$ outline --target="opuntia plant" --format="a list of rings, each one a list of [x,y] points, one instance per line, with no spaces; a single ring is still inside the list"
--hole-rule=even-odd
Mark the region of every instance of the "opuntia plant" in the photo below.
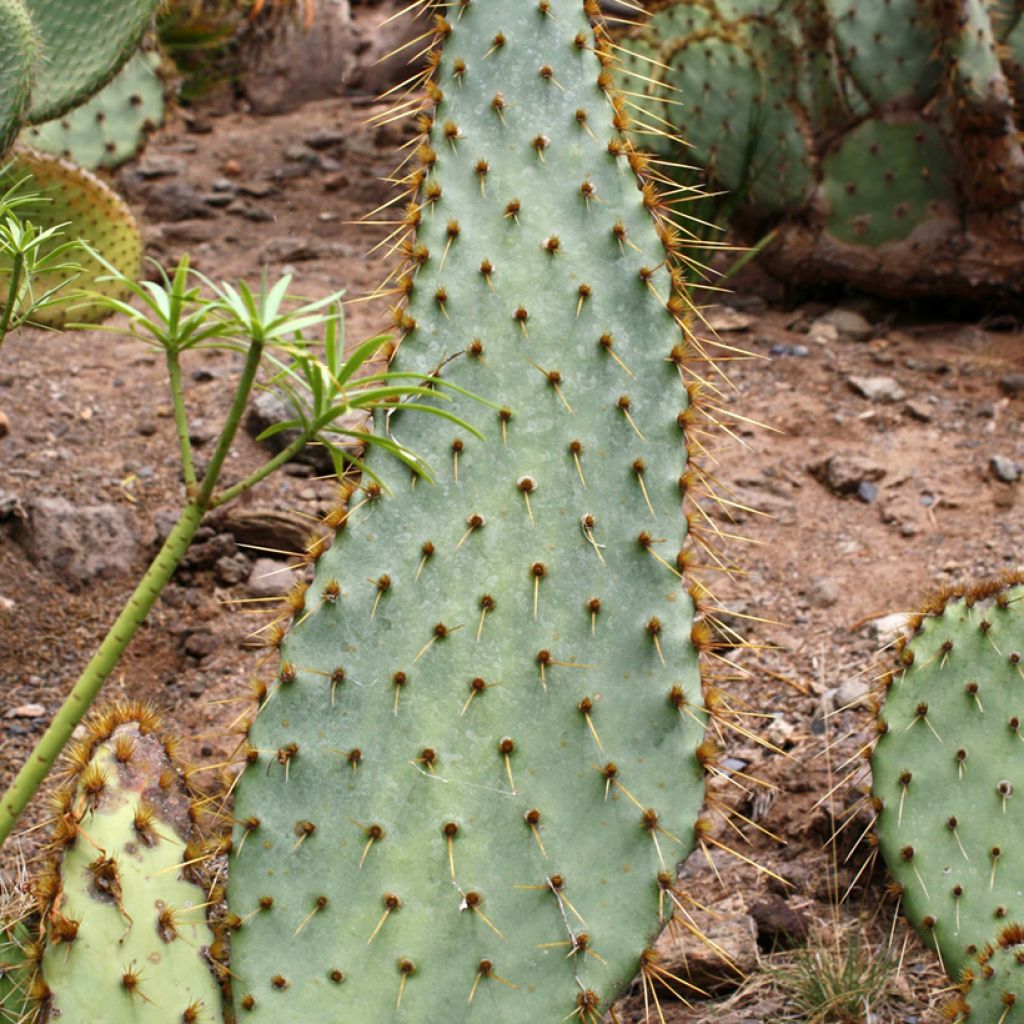
[[[1020,292],[1018,269],[1023,256],[1019,207],[1024,194],[1024,157],[1015,109],[1024,81],[1024,12],[1019,4],[940,0],[813,0],[797,4],[778,0],[655,0],[645,26],[628,30],[625,59],[641,69],[642,141],[665,159],[698,169],[722,190],[736,225],[756,240],[769,228],[779,227],[768,265],[790,280],[813,283],[834,280],[893,296],[954,293],[976,301],[981,294]],[[686,151],[671,141],[672,133],[688,141]]]
[[[696,417],[686,296],[678,290],[668,209],[627,140],[627,107],[612,89],[608,39],[589,23],[597,5],[571,0],[515,5],[476,0],[452,8],[433,3],[435,39],[417,170],[410,173],[403,270],[393,291],[409,301],[395,311],[403,336],[393,366],[486,394],[501,403],[485,439],[474,439],[442,418],[410,425],[403,410],[378,417],[378,430],[448,456],[432,488],[390,463],[358,495],[308,589],[294,599],[295,624],[279,630],[282,664],[249,734],[248,765],[236,789],[236,842],[229,875],[229,906],[245,921],[232,938],[236,1007],[254,1021],[352,1015],[369,1021],[598,1019],[639,970],[649,985],[659,970],[649,943],[672,915],[676,864],[694,848],[713,744],[704,737],[709,704],[699,687],[698,652],[709,639],[680,576],[694,558],[680,504],[698,478],[689,463],[688,432]]]
[[[1011,969],[1015,956],[1005,950],[1021,945],[1019,936],[1007,942],[1008,926],[1023,919],[1021,832],[1016,804],[1024,781],[1020,773],[1024,701],[1021,697],[1024,674],[1024,581],[1015,576],[941,593],[910,624],[910,636],[899,643],[899,666],[884,676],[884,701],[878,713],[879,737],[870,762],[881,852],[898,888],[907,918],[927,944],[935,948],[952,979],[974,977],[987,993],[992,989],[988,967],[994,955],[1000,976]],[[994,1001],[970,986],[966,1000]],[[979,1013],[971,1020],[998,1022],[999,1016]]]

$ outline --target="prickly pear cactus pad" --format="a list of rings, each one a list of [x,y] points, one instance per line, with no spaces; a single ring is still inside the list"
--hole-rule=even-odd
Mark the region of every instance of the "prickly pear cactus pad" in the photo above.
[[[871,760],[881,849],[890,872],[901,887],[905,910],[913,926],[939,953],[952,978],[1008,923],[1024,916],[1024,832],[1017,803],[1024,792],[1024,589],[1019,578],[972,588],[932,602],[901,651],[902,666],[887,679],[887,693],[878,720],[880,735]]]
[[[124,200],[96,176],[61,159],[18,146],[12,154],[5,173],[0,176],[0,191],[22,182],[26,191],[40,194],[42,202],[21,208],[22,217],[42,229],[65,224],[62,239],[79,239],[87,243],[114,266],[134,278],[141,270],[142,243],[134,217]],[[109,314],[101,307],[84,303],[69,292],[68,300],[39,311],[34,322],[59,328],[67,322],[95,322]],[[76,250],[75,257],[84,270],[74,281],[73,287],[120,295],[118,284],[103,279],[109,272],[83,251]],[[42,275],[35,284],[41,294],[61,282],[62,275]],[[0,291],[3,287],[7,270],[0,260]]]
[[[186,863],[199,855],[191,839],[189,797],[173,755],[173,744],[160,736],[158,724],[150,713],[135,707],[111,711],[95,718],[90,738],[72,753],[73,782],[58,794],[54,845],[58,853],[54,871],[39,881],[40,902],[48,936],[42,966],[45,985],[41,994],[44,1017],[72,1024],[162,1024],[216,1020],[221,995],[205,956],[215,939],[206,921],[206,891],[189,879]]]
[[[39,50],[34,69],[31,100],[28,121],[39,124],[59,117],[103,87],[135,52],[145,30],[151,23],[161,0],[20,0],[30,15]]]
[[[36,54],[36,46],[32,31],[32,26],[21,0],[0,0],[0,161],[20,128],[27,106],[31,81],[31,74]]]
[[[33,989],[37,972],[36,945],[32,939],[24,919],[17,919],[0,924],[0,1023],[5,1024],[22,1024],[30,1019],[33,1012]],[[0,898],[5,900],[4,913],[8,910],[5,892]]]
[[[638,970],[657,971],[648,946],[671,914],[675,866],[693,849],[713,743],[707,742],[697,652],[706,634],[678,572],[692,561],[681,503],[688,482],[687,430],[695,413],[685,382],[695,351],[683,329],[688,308],[670,273],[668,211],[624,137],[626,107],[611,91],[603,31],[593,0],[468,0],[427,5],[441,49],[435,52],[402,248],[408,260],[394,290],[409,303],[395,312],[404,337],[392,368],[459,385],[496,401],[501,412],[459,397],[445,407],[427,395],[422,402],[480,424],[483,440],[443,419],[394,411],[376,429],[431,455],[437,482],[417,481],[398,463],[369,458],[379,481],[365,480],[307,591],[293,595],[294,622],[281,647],[281,669],[249,731],[249,763],[238,784],[228,902],[240,925],[232,939],[235,1005],[241,1020],[436,1021],[597,1021]]]
[[[1002,929],[996,942],[979,952],[975,963],[964,970],[961,991],[945,1009],[945,1016],[956,1024],[1013,1024],[1015,1018],[1019,1019],[1024,1009],[1024,926],[1013,924]]]
[[[109,84],[87,102],[55,120],[27,129],[22,138],[25,143],[34,149],[63,157],[86,169],[115,168],[134,157],[145,142],[148,134],[162,123],[164,116],[164,83],[158,74],[159,56],[153,53],[138,52]]]

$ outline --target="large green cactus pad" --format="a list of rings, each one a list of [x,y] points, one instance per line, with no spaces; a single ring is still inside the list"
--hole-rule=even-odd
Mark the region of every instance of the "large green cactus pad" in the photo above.
[[[109,84],[87,102],[55,120],[27,129],[22,140],[33,149],[63,157],[87,169],[116,168],[136,155],[151,131],[163,122],[165,85],[158,73],[159,57],[154,53],[138,52]]]
[[[441,419],[396,413],[376,424],[398,441],[436,455],[437,483],[415,482],[394,463],[370,462],[387,489],[371,487],[323,559],[284,647],[281,674],[251,730],[252,759],[237,788],[236,851],[230,870],[229,905],[247,923],[233,935],[234,998],[242,1020],[357,1020],[364,1022],[595,1020],[638,970],[643,952],[670,912],[663,889],[693,845],[702,797],[703,705],[691,629],[693,606],[673,567],[686,530],[680,508],[687,398],[673,354],[682,334],[666,303],[671,293],[666,253],[615,130],[582,0],[536,5],[476,0],[452,12],[437,82],[443,93],[428,148],[410,303],[395,369],[439,376],[500,402],[503,416],[460,398],[449,408],[486,428],[483,441]]]
[[[57,838],[62,850],[49,888],[50,904],[46,911],[47,945],[42,966],[47,989],[46,1007],[50,1018],[66,1024],[161,1024],[217,1019],[221,994],[205,956],[215,937],[206,922],[206,891],[187,877],[190,841],[189,799],[177,768],[146,716],[125,715],[119,725],[112,716],[110,737],[98,743],[72,789],[64,792]]]
[[[33,123],[42,123],[59,117],[103,87],[133,54],[159,6],[160,0],[21,0],[28,11],[40,47],[34,70],[29,120]]]
[[[17,133],[23,120],[28,102],[32,68],[36,58],[36,44],[30,21],[21,0],[0,0],[0,161]]]
[[[963,995],[956,997],[947,1014],[957,1024],[1015,1024],[1024,1014],[1024,927],[1015,923],[1002,929],[996,942],[979,953],[974,964],[964,972]]]
[[[891,873],[901,885],[907,916],[926,941],[937,947],[952,977],[1007,924],[1024,916],[1021,880],[1024,876],[1024,837],[1018,804],[1024,793],[1024,601],[1024,586],[975,590],[926,615],[903,653],[905,666],[893,676],[880,717],[883,731],[872,757],[873,792],[882,805],[878,825],[882,852]]]
[[[42,228],[65,224],[62,239],[81,239],[127,276],[134,278],[141,269],[142,243],[134,217],[123,199],[96,176],[61,159],[20,147],[12,154],[5,174],[0,176],[0,190],[21,182],[25,191],[40,194],[41,202],[20,208],[22,216]],[[61,327],[67,322],[97,322],[109,314],[105,308],[76,299],[69,293],[68,300],[42,310],[33,320],[46,326]],[[116,282],[104,280],[109,272],[82,250],[76,250],[74,257],[84,269],[72,286],[120,296],[122,290]],[[72,275],[68,273],[41,275],[35,283],[36,294],[42,294]],[[0,261],[0,294],[9,270]]]

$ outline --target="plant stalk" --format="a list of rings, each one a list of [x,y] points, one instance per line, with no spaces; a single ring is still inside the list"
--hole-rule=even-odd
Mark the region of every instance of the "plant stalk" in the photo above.
[[[3,310],[3,315],[0,321],[0,347],[2,347],[11,324],[15,307],[18,303],[18,295],[21,285],[21,279],[24,267],[24,255],[18,251],[13,258],[10,277],[10,284],[6,303]]]
[[[187,413],[182,385],[181,368],[178,352],[169,348],[166,352],[166,361],[182,466],[183,478],[189,498],[194,498],[197,485],[197,479],[194,465]]]
[[[76,727],[89,709],[107,678],[113,670],[183,558],[203,518],[204,510],[194,501],[185,508],[161,549],[62,706],[0,802],[0,847],[5,842],[26,805],[37,791]]]

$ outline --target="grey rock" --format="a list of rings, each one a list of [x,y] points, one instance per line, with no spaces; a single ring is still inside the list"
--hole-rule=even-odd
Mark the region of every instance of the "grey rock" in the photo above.
[[[261,264],[310,261],[319,258],[320,250],[317,245],[308,239],[300,237],[279,237],[272,239],[265,244],[259,254],[259,260]]]
[[[197,659],[202,659],[214,653],[217,647],[217,639],[211,630],[197,630],[186,637],[184,647],[186,653]]]
[[[247,585],[247,591],[251,596],[260,598],[284,596],[290,590],[298,578],[295,572],[288,570],[286,564],[272,558],[259,558],[254,561]]]
[[[990,466],[995,476],[1001,481],[1007,483],[1016,483],[1021,479],[1022,471],[1021,467],[1018,463],[1011,459],[1000,455],[993,455],[990,460]]]
[[[867,341],[876,334],[873,327],[864,316],[852,310],[840,308],[836,308],[817,318],[811,328],[812,332],[815,325],[830,325],[834,327],[841,338],[857,341]]]
[[[841,588],[838,580],[828,576],[818,576],[811,579],[807,592],[807,599],[814,608],[827,608],[836,604],[841,596]]]
[[[0,410],[0,440],[6,438],[10,433],[10,420],[6,413]]]
[[[1024,373],[1018,372],[1012,372],[1003,376],[999,381],[999,385],[1004,394],[1010,397],[1017,397],[1024,393]]]
[[[865,677],[853,677],[843,682],[834,692],[834,706],[838,709],[842,709],[856,706],[868,696],[871,688],[870,683]]]
[[[853,391],[870,401],[889,404],[903,401],[906,396],[904,389],[891,377],[883,376],[850,376],[847,381]]]
[[[304,552],[311,530],[310,521],[300,519],[294,515],[270,509],[248,508],[230,508],[220,521],[223,529],[231,533],[239,544],[255,548],[270,549],[283,552]]]
[[[147,180],[176,176],[185,172],[185,161],[178,157],[155,154],[147,154],[142,157],[134,168],[134,172],[141,178]]]
[[[258,437],[263,431],[276,424],[294,418],[284,400],[272,392],[266,391],[260,393],[251,403],[245,422],[246,429],[253,438]],[[308,445],[294,457],[294,461],[313,466],[320,473],[332,473],[334,468],[325,447]],[[262,442],[270,450],[275,453],[281,451],[299,436],[298,430],[286,430],[278,433]]]
[[[181,561],[182,568],[189,570],[198,570],[214,568],[220,559],[236,555],[237,547],[234,536],[229,533],[218,533],[208,540],[198,543],[193,543]]]
[[[879,489],[875,483],[863,479],[858,485],[856,491],[856,495],[858,499],[867,504],[873,503],[878,499]]]
[[[189,185],[176,181],[170,181],[147,190],[145,201],[145,215],[153,222],[176,222],[195,219],[209,218],[215,215],[212,209],[205,203],[203,195]]]
[[[317,151],[333,151],[342,152],[346,148],[347,140],[347,134],[339,130],[320,129],[303,139],[306,146]]]
[[[233,586],[244,582],[248,579],[252,569],[251,561],[243,554],[237,552],[236,554],[223,556],[217,560],[214,567],[216,580],[226,586]]]
[[[809,466],[810,473],[836,494],[852,494],[857,492],[861,482],[879,482],[886,474],[885,467],[867,457],[853,454],[835,454],[821,462]]]
[[[128,509],[113,505],[79,505],[60,498],[33,498],[26,504],[24,516],[17,519],[13,537],[33,561],[50,569],[69,590],[79,590],[92,579],[124,576],[130,571],[143,551]]]

